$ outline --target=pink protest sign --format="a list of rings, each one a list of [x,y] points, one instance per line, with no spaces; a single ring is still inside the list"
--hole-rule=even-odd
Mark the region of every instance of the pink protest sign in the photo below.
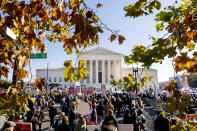
[[[89,95],[90,93],[90,91],[88,89],[86,92],[86,95]]]

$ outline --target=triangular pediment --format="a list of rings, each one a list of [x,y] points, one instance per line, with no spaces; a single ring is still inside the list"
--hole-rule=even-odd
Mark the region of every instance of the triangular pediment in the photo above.
[[[96,47],[98,48],[95,48],[91,50],[85,51],[87,52],[82,53],[82,55],[116,55],[123,56],[123,54],[109,50],[101,47]]]

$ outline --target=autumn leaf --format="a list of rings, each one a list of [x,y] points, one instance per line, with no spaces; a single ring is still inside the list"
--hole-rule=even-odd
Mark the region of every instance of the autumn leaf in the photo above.
[[[19,55],[17,58],[19,62],[19,64],[17,65],[24,67],[28,64],[28,57],[26,56]]]
[[[118,37],[119,45],[121,45],[125,39],[123,36],[119,35]]]
[[[64,65],[65,70],[64,73],[65,79],[63,80],[68,81],[69,80],[73,83],[75,80],[75,70],[72,66],[72,61],[70,60],[66,61],[65,60]]]
[[[97,8],[101,8],[103,5],[100,3],[98,3],[97,6]]]
[[[115,40],[117,36],[114,34],[112,34],[109,39],[111,43],[112,42]]]
[[[93,12],[89,11],[86,13],[86,16],[87,18],[91,18],[93,14],[91,13]]]
[[[42,31],[38,33],[40,39],[44,39],[48,37],[47,36],[45,32],[46,31]]]
[[[22,80],[22,79],[27,77],[28,75],[28,71],[27,71],[23,69],[16,69],[14,73],[14,76],[15,74],[18,78],[18,80]]]
[[[21,92],[21,88],[23,88],[19,85],[13,85],[9,87],[7,92],[7,96],[8,95],[19,93]]]
[[[128,79],[132,82],[135,80],[133,76],[134,75],[128,74]]]
[[[194,17],[190,14],[188,15],[187,16],[184,22],[187,23],[191,23],[192,21],[192,17]]]
[[[24,29],[23,29],[26,34],[32,34],[33,31],[32,30],[30,26],[25,26]]]
[[[13,85],[12,88],[14,88],[18,91],[16,92],[21,92],[21,88],[23,88],[19,85]]]
[[[45,85],[44,80],[43,78],[37,78],[34,82],[35,89],[36,88],[40,90],[42,90],[42,89],[44,86]]]
[[[0,66],[0,78],[2,75],[7,78],[8,76],[8,72],[9,72],[7,67],[5,66]]]

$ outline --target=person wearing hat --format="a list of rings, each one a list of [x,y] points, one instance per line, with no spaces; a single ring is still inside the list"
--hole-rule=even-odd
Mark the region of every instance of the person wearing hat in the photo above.
[[[55,131],[58,131],[59,125],[60,127],[63,122],[63,119],[65,115],[64,112],[61,112],[58,120],[56,120],[54,128],[55,128]]]

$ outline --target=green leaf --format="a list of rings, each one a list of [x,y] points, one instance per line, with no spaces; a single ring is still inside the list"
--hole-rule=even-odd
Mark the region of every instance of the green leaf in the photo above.
[[[164,27],[163,23],[158,23],[157,22],[156,27],[157,32],[161,31],[165,28]]]
[[[160,11],[156,16],[156,19],[154,20],[159,21],[167,22],[171,21],[172,16],[173,18],[173,13],[171,12]]]
[[[115,40],[117,36],[114,34],[112,34],[109,39],[111,43],[112,42]]]

